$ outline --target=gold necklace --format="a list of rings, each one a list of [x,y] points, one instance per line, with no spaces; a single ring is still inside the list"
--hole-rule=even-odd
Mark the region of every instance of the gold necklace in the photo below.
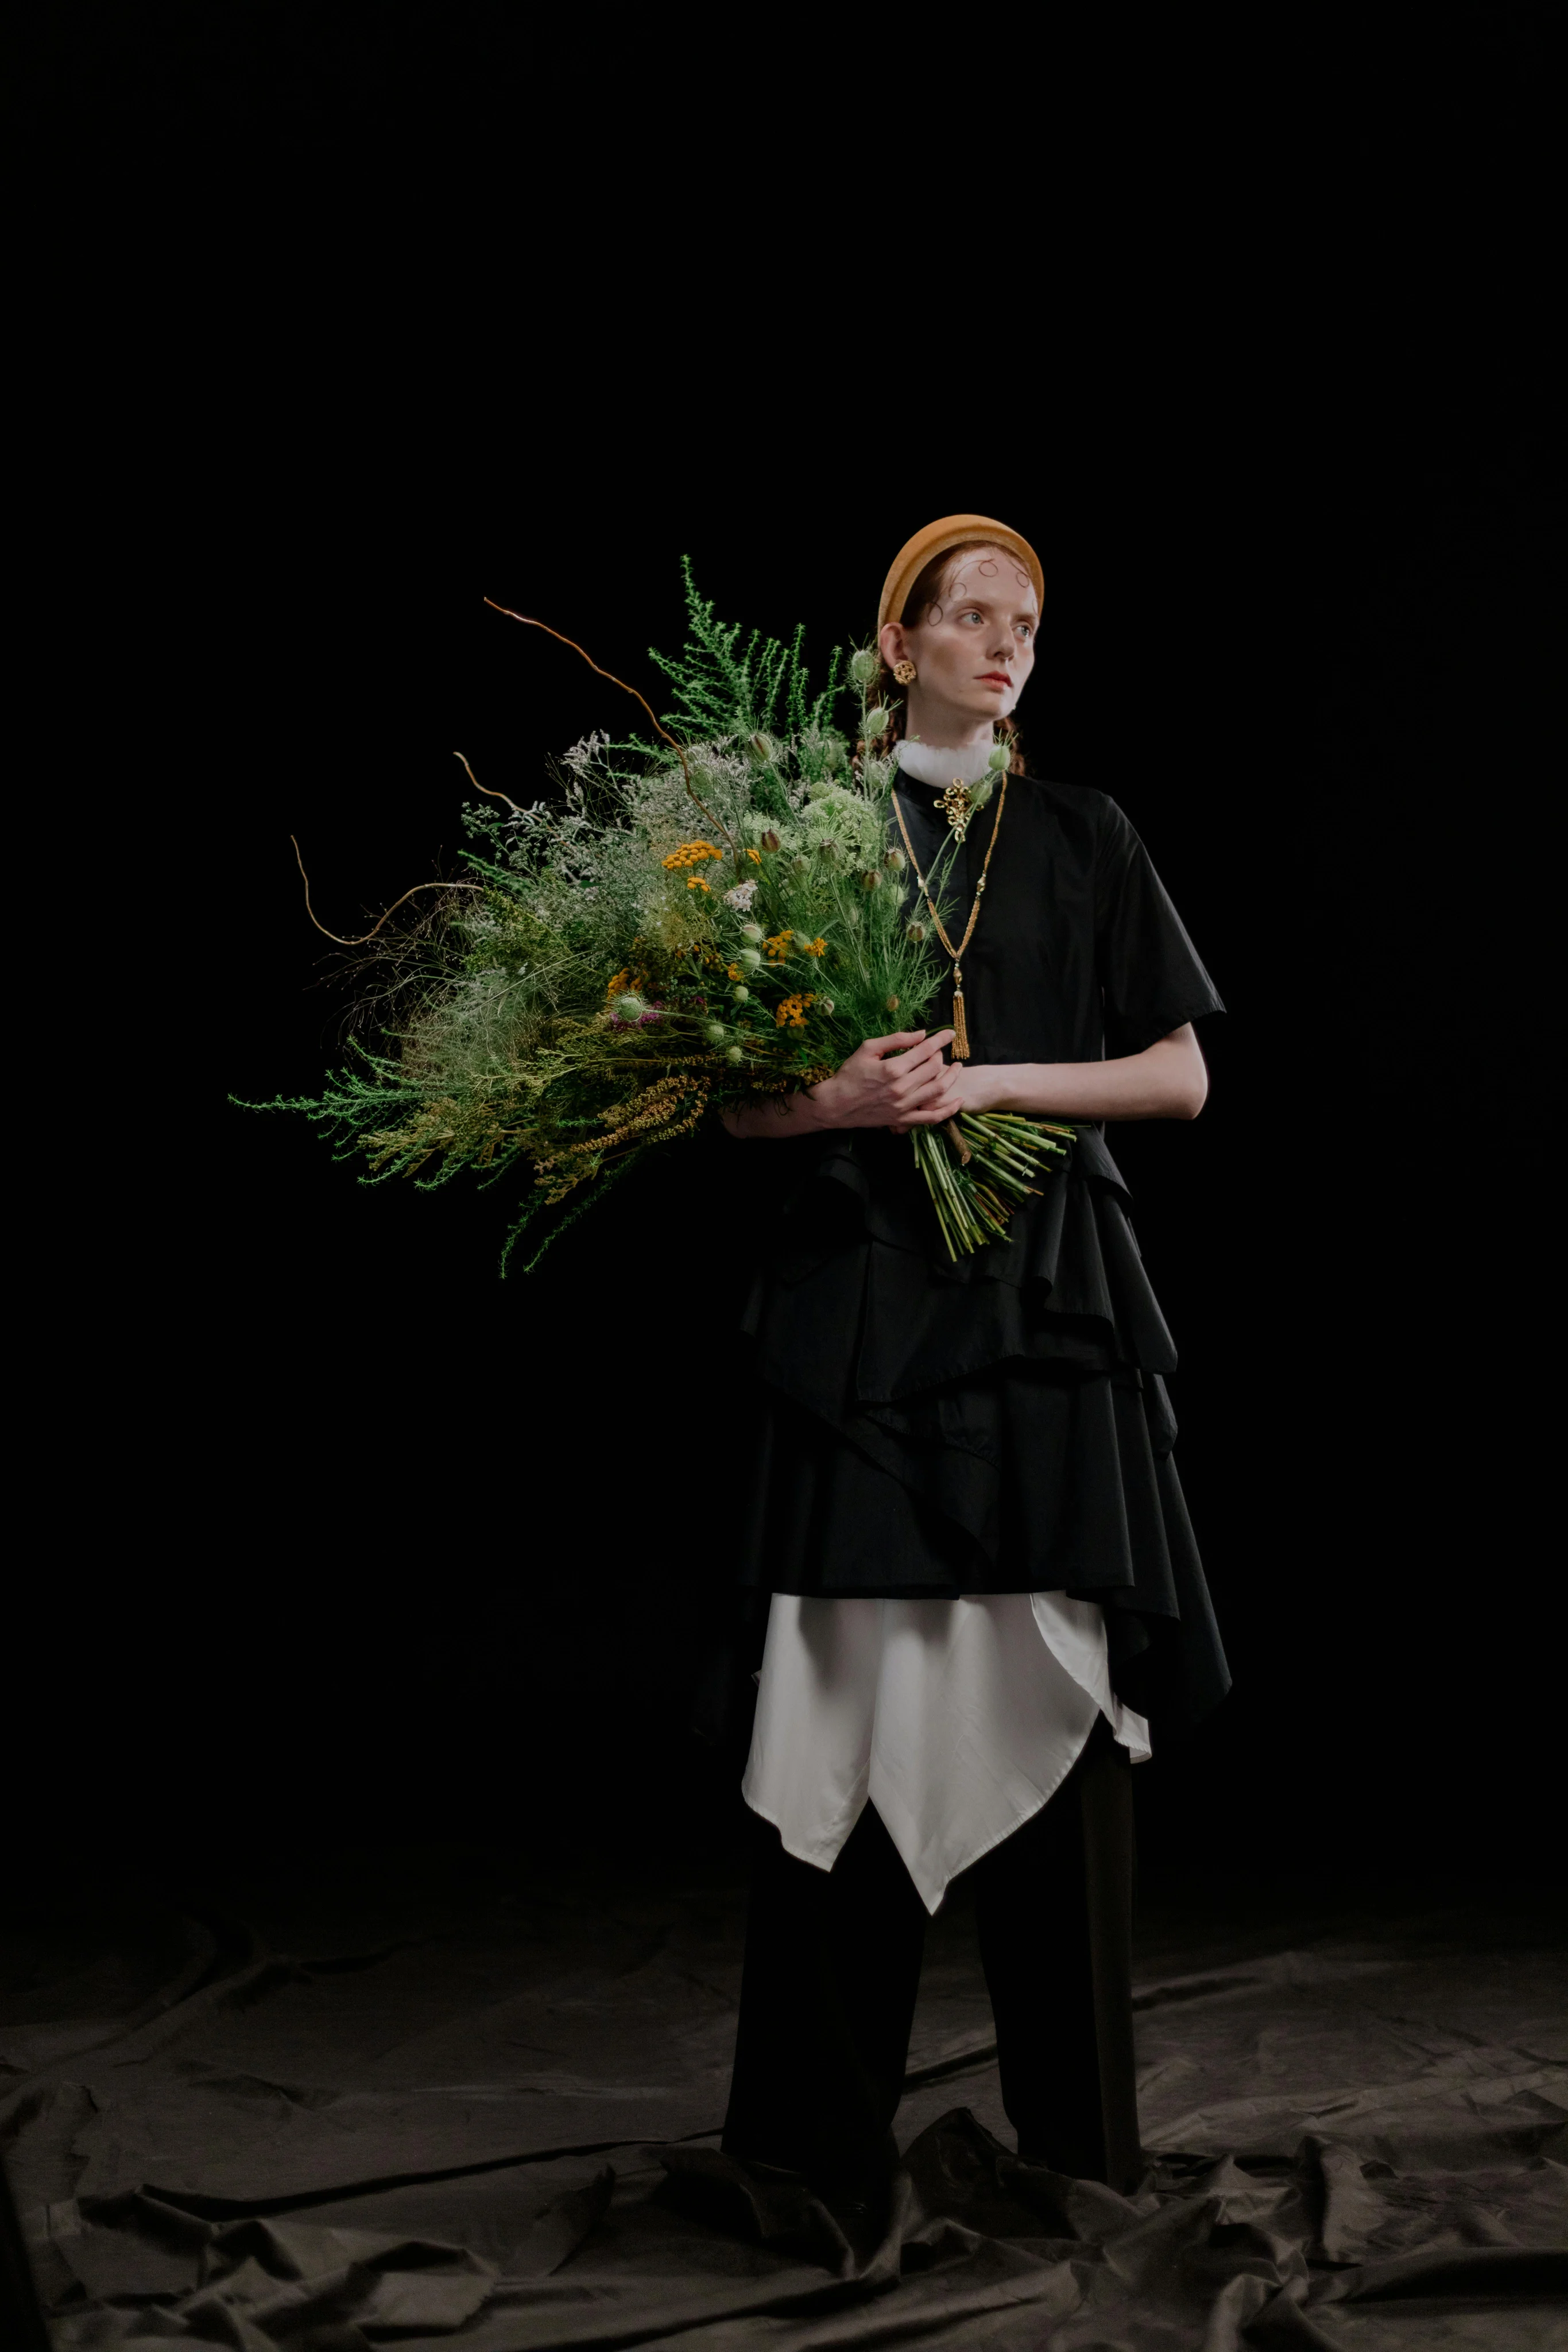
[[[953,1059],[962,1063],[970,1057],[964,1003],[961,961],[974,933],[1004,812],[1008,776],[1004,773],[992,832],[964,934],[956,949],[952,943],[915,856],[904,814],[895,792],[892,796],[903,841],[940,941],[953,961]],[[963,825],[955,820],[948,803],[953,793],[963,793],[965,823],[971,801],[967,790],[956,779],[953,787],[939,799],[960,841],[963,837]]]

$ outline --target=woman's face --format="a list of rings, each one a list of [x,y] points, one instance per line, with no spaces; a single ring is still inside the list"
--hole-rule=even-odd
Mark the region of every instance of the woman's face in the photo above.
[[[934,725],[999,719],[1012,712],[1033,667],[1039,609],[1033,583],[1017,558],[1000,548],[984,548],[961,554],[943,579],[940,595],[915,627],[892,623],[882,630],[879,644],[889,667],[905,657],[916,664],[917,680],[909,689],[908,714],[912,731],[928,732]]]

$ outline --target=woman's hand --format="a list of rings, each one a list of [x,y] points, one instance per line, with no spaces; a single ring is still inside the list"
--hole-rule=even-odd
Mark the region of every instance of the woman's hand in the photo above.
[[[915,1124],[938,1124],[959,1112],[979,1112],[999,1107],[1001,1071],[996,1066],[974,1064],[954,1064],[944,1072],[948,1083],[940,1102],[923,1108],[917,1117],[908,1117],[894,1125],[894,1132],[905,1133]]]
[[[940,1123],[962,1105],[953,1084],[961,1073],[943,1061],[943,1048],[952,1040],[952,1029],[944,1029],[928,1035],[920,1030],[865,1040],[831,1078],[818,1083],[805,1097],[813,1124],[831,1129],[890,1128],[902,1133],[914,1124]]]

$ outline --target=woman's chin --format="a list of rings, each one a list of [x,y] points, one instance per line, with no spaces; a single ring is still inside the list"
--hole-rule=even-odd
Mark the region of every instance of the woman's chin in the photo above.
[[[1015,698],[998,693],[985,692],[955,698],[950,707],[956,716],[961,715],[966,721],[998,719],[1011,712]]]

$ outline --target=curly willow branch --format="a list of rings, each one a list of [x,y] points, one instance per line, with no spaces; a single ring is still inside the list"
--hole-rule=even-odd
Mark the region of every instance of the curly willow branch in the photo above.
[[[429,889],[482,889],[484,885],[464,882],[428,882],[413,886],[388,908],[371,931],[356,939],[346,939],[331,932],[316,919],[310,901],[308,878],[304,866],[297,838],[289,835],[305,888],[305,902],[308,918],[319,931],[338,944],[353,947],[366,943],[375,937],[394,910],[419,891]]]
[[[498,798],[506,802],[514,814],[520,816],[524,814],[522,807],[503,792],[480,785],[466,757],[459,751],[454,753],[465,769],[475,788],[487,796]]]
[[[537,627],[579,654],[591,668],[640,702],[659,736],[675,751],[681,764],[686,791],[707,822],[719,831],[733,853],[738,854],[732,835],[701,799],[692,782],[690,767],[683,746],[661,723],[642,692],[601,668],[580,645],[541,622],[517,613],[487,598],[483,599],[491,608],[527,625]]]

